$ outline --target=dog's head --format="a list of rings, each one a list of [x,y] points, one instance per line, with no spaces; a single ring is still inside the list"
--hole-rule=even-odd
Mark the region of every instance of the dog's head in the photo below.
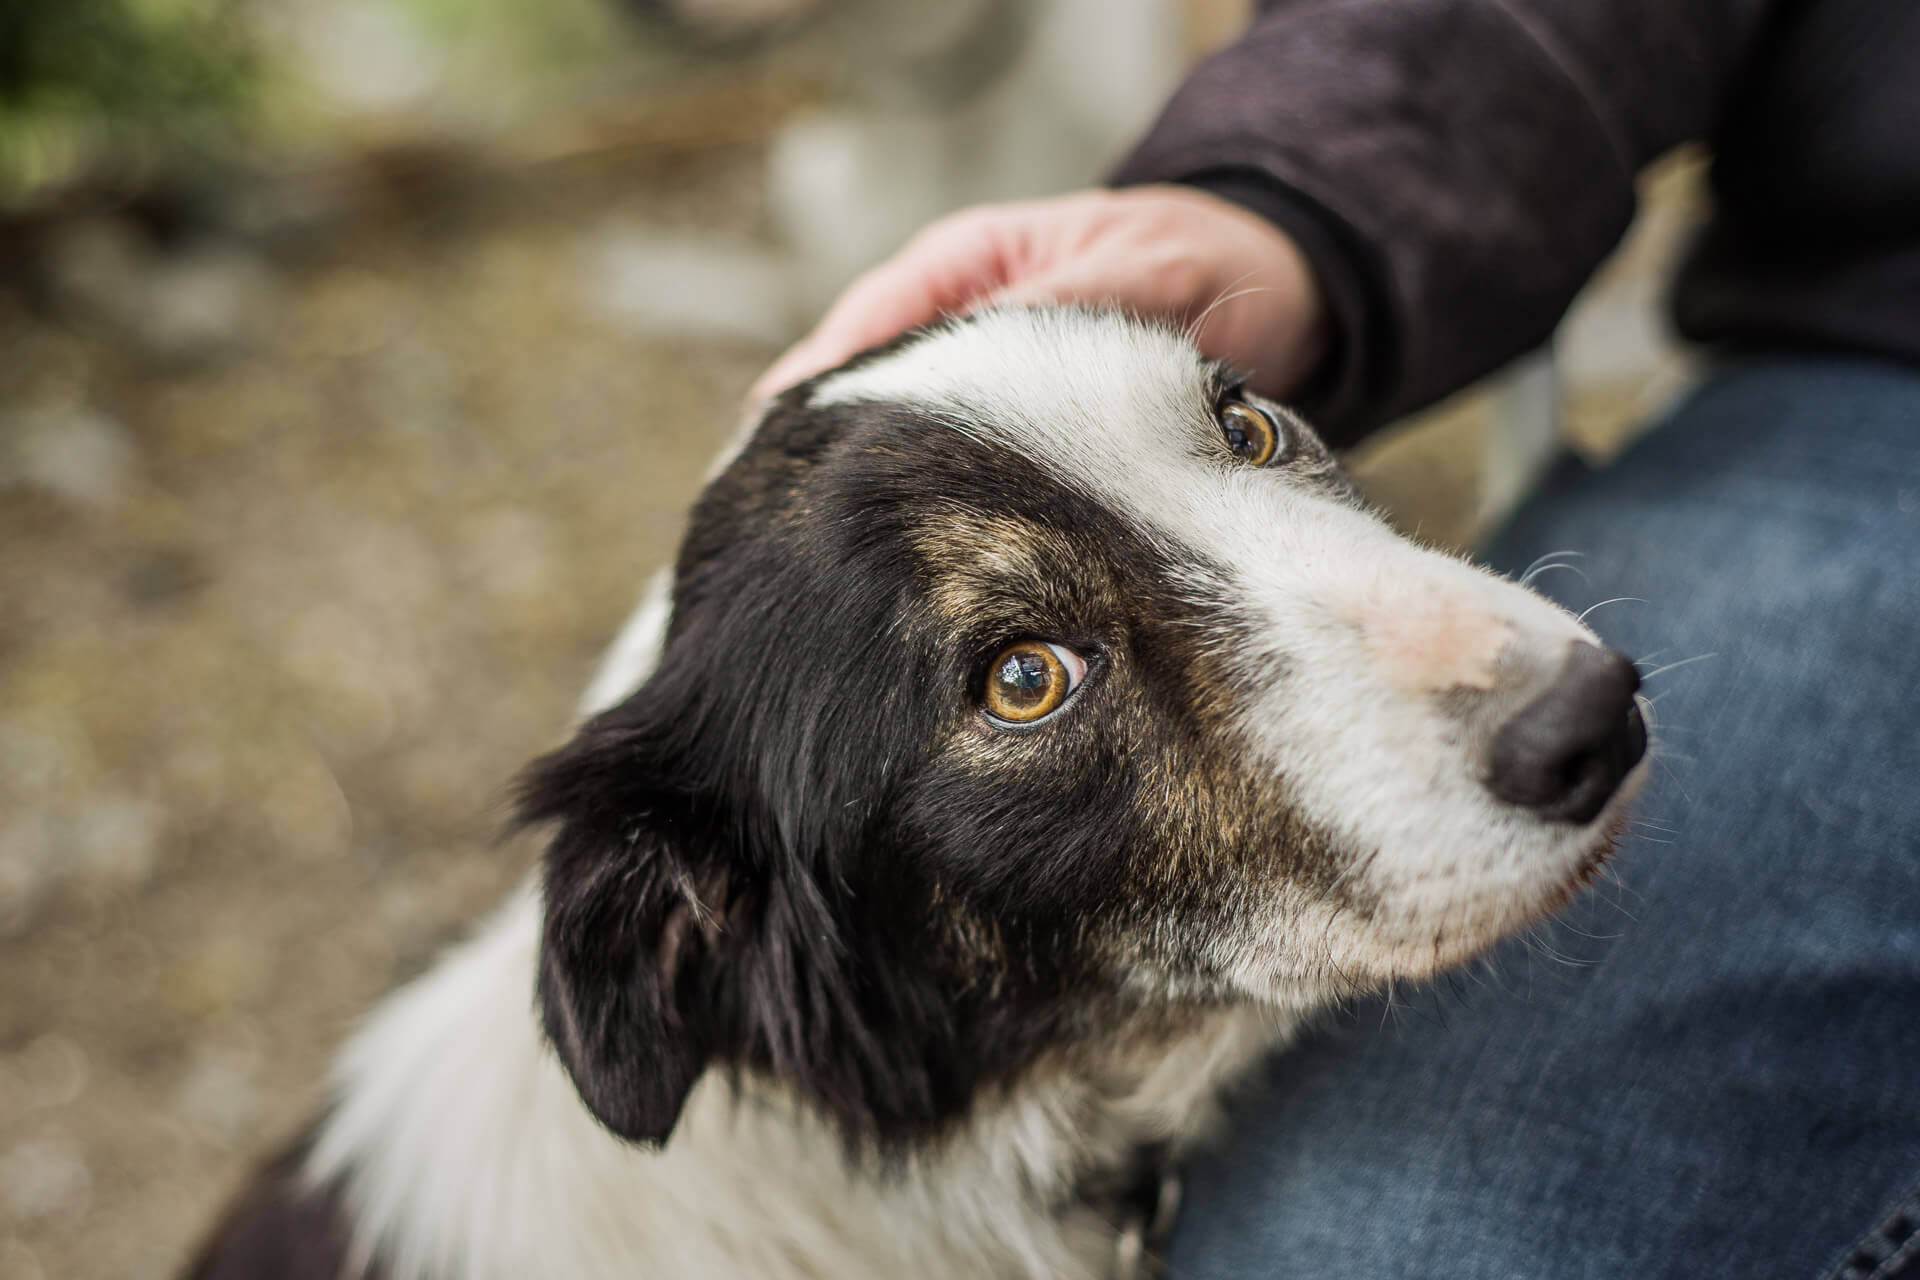
[[[620,1135],[662,1140],[710,1062],[781,1076],[857,1131],[897,1140],[933,1130],[1049,1049],[1233,1001],[1302,1006],[1455,963],[1562,902],[1602,858],[1644,750],[1631,668],[1565,613],[1527,590],[1399,537],[1358,501],[1318,439],[1291,413],[1247,393],[1175,332],[1103,313],[999,311],[921,332],[783,394],[699,501],[676,570],[672,618],[657,671],[530,775],[526,816],[558,825],[547,858],[541,1003],[549,1032],[589,1107]]]

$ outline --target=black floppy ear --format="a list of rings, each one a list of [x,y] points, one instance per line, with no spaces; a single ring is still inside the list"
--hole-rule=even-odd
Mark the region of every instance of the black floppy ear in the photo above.
[[[854,1129],[895,1133],[928,1128],[966,1103],[967,1074],[958,1066],[955,993],[903,916],[924,900],[909,868],[881,851],[886,838],[872,801],[915,756],[905,722],[877,729],[842,705],[843,647],[820,638],[885,631],[881,596],[856,595],[830,627],[809,616],[813,566],[782,549],[712,540],[681,574],[674,625],[657,669],[628,700],[583,725],[570,743],[533,766],[521,788],[521,822],[553,827],[544,862],[543,931],[538,998],[546,1031],[586,1105],[611,1131],[634,1142],[666,1141],[693,1085],[710,1066],[764,1073],[798,1090]]]
[[[644,732],[619,725],[616,712],[588,724],[568,746],[536,763],[523,786],[521,816],[526,823],[557,822],[544,865],[544,927],[537,995],[546,1031],[588,1108],[614,1133],[632,1141],[663,1143],[674,1127],[688,1093],[715,1051],[715,1031],[709,1008],[711,974],[720,966],[728,885],[711,852],[714,835],[685,797],[664,786]]]

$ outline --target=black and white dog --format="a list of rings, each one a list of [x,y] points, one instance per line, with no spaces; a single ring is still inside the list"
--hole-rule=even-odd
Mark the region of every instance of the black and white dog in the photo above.
[[[670,584],[657,582],[588,695],[591,718],[526,781],[523,816],[553,830],[541,880],[429,974],[389,1000],[343,1054],[335,1103],[303,1150],[262,1181],[213,1243],[197,1275],[600,1280],[638,1276],[1104,1277],[1138,1255],[1128,1186],[1203,1137],[1222,1086],[1329,1001],[1454,965],[1563,903],[1596,869],[1646,766],[1633,669],[1555,605],[1458,559],[1414,546],[1363,507],[1311,431],[1167,329],[1095,311],[995,311],[921,331],[787,392],[770,405],[701,496]]]

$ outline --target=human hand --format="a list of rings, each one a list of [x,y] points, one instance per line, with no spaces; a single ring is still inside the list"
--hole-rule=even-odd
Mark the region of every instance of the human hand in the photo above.
[[[987,305],[1074,302],[1105,304],[1194,326],[1201,351],[1251,371],[1253,389],[1282,398],[1310,373],[1325,348],[1327,325],[1319,287],[1303,255],[1288,235],[1249,210],[1193,187],[1151,186],[1082,192],[1039,201],[975,207],[929,225],[890,259],[862,275],[842,294],[810,334],[782,355],[757,381],[750,394],[756,403],[863,350],[942,314],[962,314]]]

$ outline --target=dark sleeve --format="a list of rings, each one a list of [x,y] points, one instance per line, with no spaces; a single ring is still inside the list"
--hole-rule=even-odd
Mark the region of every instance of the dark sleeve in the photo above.
[[[1267,217],[1294,236],[1315,266],[1335,325],[1329,358],[1296,397],[1336,443],[1350,443],[1373,426],[1443,396],[1544,340],[1585,280],[1620,237],[1633,215],[1635,174],[1677,142],[1708,135],[1772,0],[1274,0],[1239,41],[1200,64],[1115,176],[1116,183],[1185,182],[1214,191]]]

